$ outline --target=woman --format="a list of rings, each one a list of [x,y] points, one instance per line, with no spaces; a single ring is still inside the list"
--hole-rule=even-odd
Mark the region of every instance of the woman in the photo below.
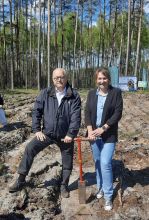
[[[105,203],[105,207],[104,205],[105,210],[112,210],[113,181],[112,164],[112,158],[114,153],[115,147],[118,137],[118,122],[122,116],[123,102],[121,93],[120,89],[112,87],[110,84],[111,81],[110,74],[107,68],[102,67],[97,70],[95,74],[95,78],[97,86],[97,89],[90,90],[88,94],[85,112],[85,121],[87,128],[88,133],[88,137],[91,141],[92,152],[95,163],[96,174],[97,186],[98,189],[97,198],[102,198],[104,195]]]

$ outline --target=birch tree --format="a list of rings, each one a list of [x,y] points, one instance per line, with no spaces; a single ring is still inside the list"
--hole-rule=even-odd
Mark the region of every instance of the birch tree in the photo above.
[[[127,76],[128,72],[129,58],[130,44],[130,35],[131,21],[131,0],[128,0],[128,31],[127,40],[127,44],[126,59],[126,65],[125,72],[125,76]]]
[[[136,59],[135,68],[134,75],[137,76],[138,68],[138,64],[140,52],[140,39],[141,33],[142,23],[143,9],[144,1],[142,0],[140,0],[140,12],[139,25],[138,32],[137,47]]]

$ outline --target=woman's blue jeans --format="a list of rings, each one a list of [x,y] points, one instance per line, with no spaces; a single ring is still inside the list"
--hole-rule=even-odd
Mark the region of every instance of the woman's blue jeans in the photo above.
[[[116,143],[105,143],[101,140],[103,139],[97,139],[97,140],[91,143],[93,156],[95,164],[96,173],[97,187],[98,189],[102,189],[104,193],[104,197],[107,201],[107,199],[112,199],[113,191],[113,180],[112,163],[112,159],[114,152]]]

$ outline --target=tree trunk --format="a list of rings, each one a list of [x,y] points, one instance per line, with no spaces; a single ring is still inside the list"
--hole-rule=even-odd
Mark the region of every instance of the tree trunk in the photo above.
[[[128,0],[128,29],[127,44],[126,58],[126,62],[125,75],[126,77],[128,75],[128,71],[129,59],[130,43],[130,34],[131,20],[131,0]]]
[[[54,30],[55,28],[54,35],[54,41],[55,55],[55,66],[59,65],[58,64],[58,50],[57,35],[57,22],[56,7],[56,0],[54,0]]]
[[[137,48],[136,61],[135,66],[135,70],[134,75],[137,76],[138,66],[139,57],[140,53],[140,37],[141,33],[142,21],[143,9],[144,1],[142,0],[140,2],[140,15],[139,24],[138,33]]]
[[[39,16],[38,31],[38,69],[37,78],[38,86],[38,90],[40,90],[41,85],[40,81],[41,77],[41,45],[40,41],[41,35],[41,0],[39,0],[38,6],[39,4]]]
[[[3,88],[7,87],[7,80],[8,76],[6,75],[8,75],[7,71],[8,73],[7,64],[7,57],[6,53],[7,55],[6,46],[6,37],[5,28],[5,24],[3,27],[3,40],[4,54],[4,75],[2,80],[3,82],[2,86],[3,84]],[[2,2],[2,7],[3,13],[2,11],[3,15],[3,23],[5,23],[4,7],[4,0]]]
[[[50,45],[51,43],[51,36],[50,38],[51,34],[51,2],[52,1],[48,0],[48,36],[47,43],[48,57],[48,74],[47,72],[48,76],[47,74],[48,80],[48,86],[50,86],[50,71],[51,61],[50,63],[51,59],[50,51],[51,49]]]
[[[60,2],[60,7],[61,21],[62,32],[61,37],[61,67],[63,67],[63,60],[64,46],[64,27],[63,20],[63,16],[62,9],[63,11],[62,6],[62,0]]]
[[[76,15],[75,26],[74,37],[74,41],[73,56],[73,71],[72,84],[73,89],[75,86],[75,78],[76,64],[76,47],[77,33],[78,20],[78,16],[79,4],[79,0],[77,2],[77,8]]]
[[[11,59],[11,90],[14,90],[14,55],[13,40],[13,34],[12,19],[12,0],[9,0],[10,12],[10,26],[11,40],[11,57],[10,55]]]
[[[26,0],[26,8],[25,9],[26,13],[25,11],[26,17],[26,28],[25,26],[26,34],[26,43],[25,47],[27,47],[25,49],[26,59],[25,74],[25,86],[27,90],[28,86],[28,0]]]
[[[30,13],[30,34],[29,39],[30,37],[29,43],[29,47],[30,61],[29,60],[30,65],[28,66],[30,66],[29,71],[29,85],[31,89],[32,86],[31,82],[32,80],[32,68],[33,70],[32,65],[32,58],[33,60],[32,53],[32,4],[33,4],[32,0],[31,0]]]

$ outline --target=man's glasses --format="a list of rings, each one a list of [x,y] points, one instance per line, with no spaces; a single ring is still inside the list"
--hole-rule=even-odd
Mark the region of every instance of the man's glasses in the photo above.
[[[65,76],[61,76],[59,77],[52,78],[56,81],[61,80],[63,80],[65,79]]]

